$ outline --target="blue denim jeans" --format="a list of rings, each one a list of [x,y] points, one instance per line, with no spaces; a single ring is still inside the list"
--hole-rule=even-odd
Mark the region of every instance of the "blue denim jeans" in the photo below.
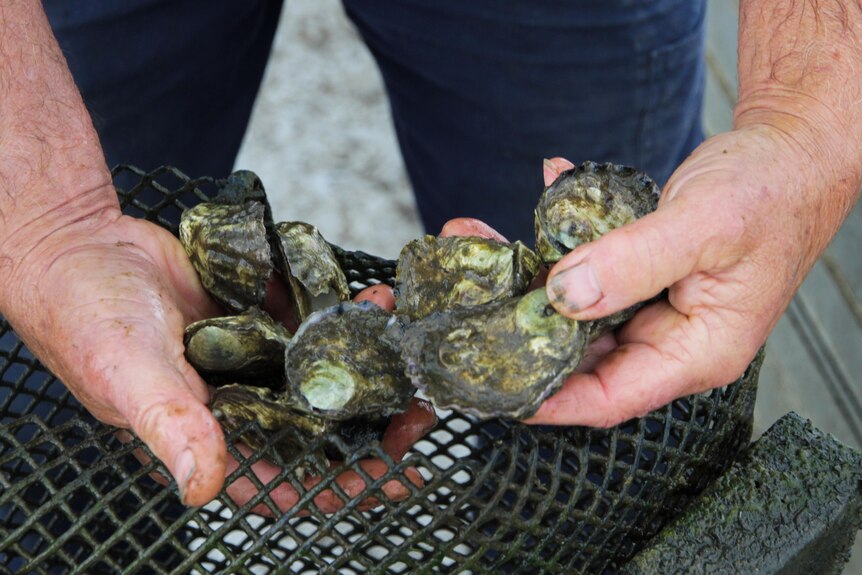
[[[532,211],[542,188],[541,158],[561,155],[577,163],[585,160],[610,161],[636,166],[662,183],[702,138],[700,116],[703,85],[704,0],[344,0],[345,8],[381,67],[398,137],[425,227],[435,233],[448,218],[465,215],[482,218],[513,240],[532,238]],[[44,0],[46,11],[93,117],[110,164],[125,162],[149,169],[162,164],[173,164],[191,175],[223,176],[230,171],[243,135],[268,56],[281,4],[280,0]]]

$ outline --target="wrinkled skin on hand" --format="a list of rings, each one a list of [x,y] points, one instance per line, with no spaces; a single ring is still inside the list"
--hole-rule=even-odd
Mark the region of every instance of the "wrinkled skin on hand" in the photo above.
[[[547,400],[528,423],[609,427],[657,408],[679,397],[725,385],[739,377],[774,327],[810,268],[838,227],[849,206],[825,206],[812,191],[829,186],[822,174],[804,164],[811,158],[780,130],[755,124],[705,141],[675,172],[664,189],[657,211],[574,250],[551,268],[547,284],[548,296],[559,312],[577,319],[597,319],[652,297],[668,287],[668,299],[643,308],[620,330],[593,343],[589,359],[567,380],[562,390]],[[544,176],[546,186],[573,164],[558,157],[545,163]],[[460,232],[457,220],[447,225],[451,233]]]
[[[106,423],[134,431],[166,465],[177,481],[184,504],[197,506],[213,499],[237,464],[228,456],[221,428],[206,407],[209,396],[207,386],[184,358],[182,332],[187,323],[223,313],[203,290],[179,242],[165,230],[147,222],[120,215],[114,208],[64,226],[44,238],[15,266],[12,284],[20,287],[5,295],[3,311],[30,349],[58,376],[95,417]],[[384,447],[396,462],[435,422],[433,410],[417,400],[406,413],[395,418],[384,439]],[[228,492],[241,505],[257,492],[251,482],[244,478],[229,485]],[[290,485],[280,485],[272,491],[273,500],[284,510],[294,504],[299,496]],[[351,497],[361,493],[365,483],[353,472],[347,472],[337,480]],[[329,489],[314,500],[325,511],[333,511],[344,503]],[[264,484],[278,473],[278,468],[261,461],[252,468]],[[394,480],[384,486],[384,493],[393,498],[405,497],[408,488]],[[361,462],[375,478],[386,472],[386,465],[380,461]],[[392,293],[366,294],[380,305],[395,305]],[[407,470],[410,481],[422,484],[416,470]]]

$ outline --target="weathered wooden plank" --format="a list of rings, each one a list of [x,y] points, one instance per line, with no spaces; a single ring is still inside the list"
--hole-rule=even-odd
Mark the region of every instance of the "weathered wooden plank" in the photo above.
[[[825,264],[841,292],[841,296],[848,310],[854,317],[862,330],[862,255],[860,255],[860,246],[862,246],[862,202],[858,202],[828,249],[824,259]]]
[[[757,401],[755,405],[755,431],[758,435],[789,411],[794,411],[810,419],[819,428],[834,435],[845,443],[858,447],[853,429],[846,419],[840,416],[839,406],[826,388],[823,377],[802,336],[796,330],[791,317],[785,314],[768,340],[766,358],[760,377]]]
[[[857,445],[862,446],[862,352],[862,330],[855,317],[850,313],[837,285],[824,264],[821,260],[814,267],[799,291],[797,299],[802,305],[791,308],[790,313],[799,315],[805,322],[804,328],[815,341],[810,352],[819,356],[818,360],[826,362],[822,371],[827,387],[841,407],[844,416],[855,430]]]

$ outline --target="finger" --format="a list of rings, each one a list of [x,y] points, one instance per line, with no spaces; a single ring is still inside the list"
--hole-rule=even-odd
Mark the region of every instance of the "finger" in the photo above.
[[[732,382],[740,376],[756,352],[757,346],[754,341],[742,341],[699,316],[688,317],[678,312],[667,302],[658,302],[641,311],[619,334],[620,345],[600,362],[591,373],[576,374],[570,377],[559,392],[547,400],[528,422],[533,424],[576,425],[608,427],[635,417],[639,417],[682,396],[703,391]]]
[[[280,511],[286,511],[294,507],[300,499],[300,494],[290,483],[282,481],[273,486],[282,469],[266,461],[260,460],[251,465],[251,471],[266,489],[271,500]],[[254,483],[247,476],[243,475],[226,486],[226,493],[239,506],[244,505],[259,493]],[[251,512],[266,516],[272,516],[273,512],[268,505],[262,503],[252,508]],[[229,457],[226,469],[226,476],[235,472],[240,465],[233,457]],[[236,444],[237,449],[246,458],[250,457],[252,453],[251,449],[242,444]]]
[[[137,460],[144,466],[148,465],[153,461],[142,447],[132,450],[132,453]],[[125,444],[131,443],[135,439],[133,435],[126,430],[120,429],[113,434],[120,441]],[[152,479],[161,485],[165,486],[169,485],[170,481],[169,479],[159,472],[153,471],[149,475]]]
[[[334,512],[350,500],[360,497],[367,491],[367,484],[360,474],[352,470],[348,470],[338,476],[336,481],[347,497],[346,501],[333,490],[325,490],[315,497],[314,501],[316,506],[325,512]],[[388,481],[381,486],[380,490],[390,501],[401,501],[410,495],[409,483],[416,487],[422,487],[425,483],[416,468],[406,468],[404,473]],[[389,471],[389,466],[380,459],[359,461],[361,469],[374,480],[379,479]],[[380,504],[379,500],[369,494],[365,494],[363,500],[360,504],[360,509],[370,509]]]
[[[738,248],[744,222],[721,210],[679,199],[669,203],[643,218],[610,232],[598,240],[581,246],[561,259],[551,270],[546,288],[551,302],[560,313],[576,319],[594,319],[606,316],[654,296],[681,279],[696,271],[729,265],[742,256]]]
[[[395,298],[393,290],[390,286],[383,284],[368,287],[359,292],[353,300],[357,303],[364,301],[370,301],[379,307],[387,311],[393,311],[395,307]]]
[[[301,495],[289,482],[282,481],[275,485],[276,478],[281,474],[281,468],[263,459],[254,463],[251,467],[251,471],[264,487],[273,503],[280,512],[288,511],[297,505]],[[258,494],[258,489],[247,476],[242,476],[226,487],[226,492],[237,505],[244,505],[253,497]],[[262,503],[252,508],[252,512],[266,516],[273,516],[271,508]],[[238,444],[237,448],[245,458],[251,457],[251,451],[246,445]],[[231,457],[227,469],[229,474],[234,472],[240,465]],[[311,482],[305,487],[311,487]]]
[[[574,164],[563,158],[555,157],[557,158],[547,159],[543,160],[543,177],[545,186],[550,186],[557,178],[559,174],[574,167]]]
[[[593,371],[600,362],[618,346],[617,338],[613,332],[609,332],[599,337],[591,343],[587,348],[577,367],[577,372],[584,373]]]
[[[292,332],[296,331],[298,324],[295,317],[294,308],[289,293],[289,288],[282,278],[277,274],[273,274],[267,283],[264,309],[272,318],[286,326]]]
[[[187,505],[199,506],[213,499],[222,487],[226,465],[226,450],[222,430],[205,405],[208,396],[205,385],[190,366],[180,359],[175,366],[160,358],[147,354],[136,356],[126,357],[124,362],[115,364],[110,378],[116,383],[107,389],[119,389],[112,401],[134,431],[166,466],[176,480],[182,501]],[[111,353],[103,353],[99,357],[110,358]]]
[[[394,415],[384,435],[382,442],[383,449],[394,461],[399,462],[414,444],[433,428],[436,424],[436,413],[430,402],[414,398],[407,410],[403,413]]]
[[[532,291],[539,288],[542,288],[546,285],[549,271],[544,265],[540,265],[539,269],[537,274],[531,282],[528,291]]]
[[[485,223],[480,220],[472,218],[455,218],[445,223],[438,237],[472,236],[476,236],[503,242],[509,241],[504,236]]]
[[[368,485],[357,471],[349,470],[338,475],[335,480],[344,496],[333,489],[324,489],[313,498],[313,505],[323,513],[332,513],[342,508],[347,502],[364,495],[364,500],[359,504],[360,509],[369,509],[380,504],[379,498],[365,494]],[[302,494],[286,481],[277,482],[282,469],[266,461],[260,460],[251,465],[251,471],[264,487],[273,503],[279,511],[285,512],[293,508],[298,504]],[[403,477],[397,477],[383,484],[379,491],[388,498],[394,501],[406,498],[411,493],[406,483],[411,483],[418,488],[425,484],[418,471],[412,467],[404,470]],[[259,493],[254,483],[246,475],[238,478],[226,487],[226,492],[237,505],[244,505]],[[385,462],[378,460],[367,460],[358,462],[364,472],[374,480],[383,476],[389,469]],[[304,492],[310,490],[324,480],[319,476],[308,476],[302,482]],[[252,512],[266,516],[272,516],[273,512],[268,505],[262,503],[252,508]],[[240,464],[231,457],[227,467],[227,475],[234,473]],[[251,456],[251,451],[246,445],[238,444],[237,449],[246,457]],[[307,516],[308,510],[304,509],[298,514]]]

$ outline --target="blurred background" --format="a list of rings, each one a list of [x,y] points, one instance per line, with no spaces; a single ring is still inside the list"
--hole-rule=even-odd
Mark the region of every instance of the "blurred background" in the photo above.
[[[386,98],[375,63],[344,15],[339,0],[290,0],[285,6],[266,77],[235,167],[254,170],[262,177],[271,199],[276,219],[303,220],[317,225],[327,239],[348,249],[358,249],[393,259],[406,241],[423,234],[393,131]],[[755,415],[756,433],[760,433],[791,409],[812,420],[816,426],[858,449],[862,447],[862,261],[862,209],[858,204],[839,234],[813,270],[769,340]],[[736,91],[737,0],[709,0],[707,55],[708,75],[704,121],[710,135],[730,128]],[[862,538],[857,538],[854,556],[845,573],[862,575]],[[537,196],[541,189],[541,166],[536,166]]]

